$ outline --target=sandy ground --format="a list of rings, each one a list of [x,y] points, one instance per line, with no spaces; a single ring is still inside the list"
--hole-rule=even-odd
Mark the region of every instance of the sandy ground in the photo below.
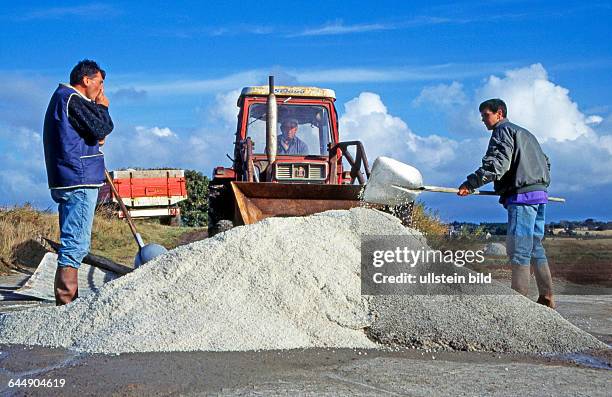
[[[612,380],[612,349],[585,354],[553,357],[459,352],[430,352],[418,350],[387,351],[314,349],[283,351],[241,352],[140,353],[115,356],[77,354],[65,350],[0,345],[0,395],[116,395],[120,396],[189,395],[355,395],[359,396],[402,395],[429,396],[433,395],[540,396],[609,396]],[[568,320],[607,343],[612,344],[612,295],[559,295],[557,311]],[[11,279],[1,278],[0,292],[5,298],[0,303],[0,312],[24,309],[41,303],[10,300],[11,283],[20,280],[17,274]],[[65,383],[62,388],[32,387],[8,387],[10,379],[64,379]]]

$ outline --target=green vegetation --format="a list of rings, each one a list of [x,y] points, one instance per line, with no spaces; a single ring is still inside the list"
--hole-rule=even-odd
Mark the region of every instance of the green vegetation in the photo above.
[[[438,212],[426,207],[423,203],[416,202],[413,208],[411,226],[422,232],[425,236],[445,236],[448,232],[448,225],[445,224],[440,220]]]
[[[201,227],[206,227],[208,220],[208,189],[209,179],[200,172],[193,170],[186,170],[185,174],[187,186],[188,199],[179,203],[181,211],[181,220],[184,226]]]

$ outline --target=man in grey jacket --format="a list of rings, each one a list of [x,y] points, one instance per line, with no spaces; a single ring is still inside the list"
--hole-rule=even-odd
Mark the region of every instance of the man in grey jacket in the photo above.
[[[468,176],[466,181],[459,187],[458,195],[465,196],[487,183],[494,182],[494,189],[500,196],[500,202],[508,210],[507,246],[509,258],[512,265],[512,288],[523,295],[528,295],[530,272],[530,265],[533,265],[539,294],[538,303],[555,308],[552,289],[552,280],[545,251],[542,243],[545,227],[545,212],[548,199],[547,190],[550,183],[550,164],[548,158],[543,152],[536,138],[527,130],[507,120],[507,106],[501,99],[490,99],[480,104],[479,109],[486,128],[492,132],[487,151],[482,160],[482,166]]]

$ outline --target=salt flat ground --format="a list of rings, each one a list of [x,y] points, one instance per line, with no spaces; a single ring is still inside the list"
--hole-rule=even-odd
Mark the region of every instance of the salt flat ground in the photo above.
[[[341,349],[314,349],[285,351],[138,353],[115,356],[79,354],[67,350],[0,345],[0,395],[144,395],[384,395],[456,395],[517,396],[610,395],[612,380],[612,349],[581,355],[555,357],[458,352],[431,352],[420,350],[382,351]],[[576,284],[563,280],[556,280],[555,285],[572,294],[557,296],[559,313],[572,323],[607,343],[612,345],[612,294],[599,283],[595,285]],[[608,240],[551,239],[547,248],[559,264],[564,265],[597,262],[609,265],[612,246]],[[42,305],[38,302],[17,300],[12,292],[28,275],[14,275],[0,277],[0,313]],[[8,388],[10,379],[65,379],[63,388]]]
[[[539,356],[460,352],[435,352],[420,350],[383,351],[340,349],[318,349],[248,352],[194,352],[122,354],[117,356],[78,354],[65,350],[0,345],[0,395],[121,395],[187,395],[355,395],[359,396],[404,395],[429,396],[433,395],[540,396],[586,395],[591,396],[608,396],[612,382],[612,349],[574,356]],[[558,297],[560,313],[571,322],[608,343],[612,343],[612,295],[563,295]],[[65,379],[63,388],[8,388],[10,379]]]
[[[164,395],[354,395],[362,396],[401,395],[429,396],[433,395],[540,396],[586,395],[591,396],[607,396],[612,378],[612,370],[582,367],[558,358],[505,355],[486,353],[436,353],[413,350],[390,352],[366,350],[336,350],[318,349],[253,352],[200,352],[123,354],[118,356],[78,355],[64,351],[39,348],[30,349],[14,346],[2,348],[3,368],[0,379],[4,387],[3,395],[141,395],[145,396]],[[64,388],[6,388],[10,378],[65,379]],[[609,352],[599,352],[600,360],[610,360]]]

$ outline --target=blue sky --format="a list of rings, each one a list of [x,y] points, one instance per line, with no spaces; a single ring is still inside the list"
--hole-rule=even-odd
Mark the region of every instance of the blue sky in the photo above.
[[[89,2],[64,2],[58,7],[42,2],[25,1],[1,7],[0,19],[0,206],[31,202],[42,208],[52,206],[46,187],[40,135],[45,107],[58,82],[66,81],[70,70],[79,59],[94,58],[108,73],[105,85],[111,101],[110,109],[116,125],[105,150],[109,168],[171,166],[198,169],[209,176],[215,164],[228,164],[225,153],[231,153],[237,90],[246,85],[262,84],[272,72],[280,83],[321,86],[335,89],[343,137],[364,140],[370,159],[384,154],[418,167],[428,184],[456,186],[478,166],[489,137],[477,114],[478,103],[495,95],[508,101],[510,119],[530,129],[540,139],[553,164],[552,194],[568,198],[567,205],[550,204],[548,219],[612,218],[609,202],[612,191],[612,47],[612,7],[609,2],[545,1],[395,2],[274,2],[202,4],[198,2]],[[504,211],[492,198],[472,197],[465,199],[430,193],[420,197],[446,220],[504,221]]]

